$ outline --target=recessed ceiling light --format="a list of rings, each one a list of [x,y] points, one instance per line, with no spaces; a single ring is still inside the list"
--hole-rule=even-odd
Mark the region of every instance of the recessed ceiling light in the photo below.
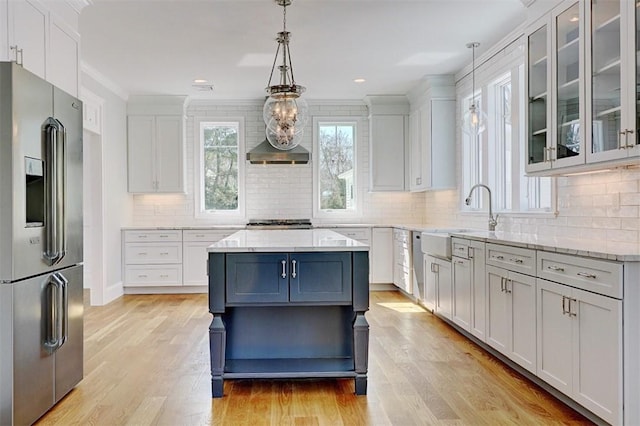
[[[357,78],[353,80],[355,83],[364,83],[366,80],[363,78]]]
[[[572,16],[569,21],[572,22],[577,22],[579,21],[579,17],[577,16]]]

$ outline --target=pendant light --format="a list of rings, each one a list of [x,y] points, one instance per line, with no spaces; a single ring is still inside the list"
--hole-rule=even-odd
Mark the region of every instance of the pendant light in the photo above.
[[[476,103],[475,84],[475,49],[481,44],[478,42],[470,42],[465,46],[472,49],[472,100],[468,110],[463,117],[462,130],[471,137],[479,136],[485,130],[486,126],[487,116]]]
[[[301,96],[306,89],[302,85],[297,85],[295,81],[289,46],[291,35],[286,29],[286,7],[291,4],[293,0],[274,0],[277,4],[283,7],[283,31],[277,33],[278,46],[266,90],[269,95],[263,109],[263,116],[266,126],[266,137],[270,144],[279,150],[290,150],[297,146],[302,140],[304,126],[308,120],[308,107],[306,101]],[[272,85],[271,83],[280,51],[282,55],[281,63],[278,67],[280,74],[279,83]]]

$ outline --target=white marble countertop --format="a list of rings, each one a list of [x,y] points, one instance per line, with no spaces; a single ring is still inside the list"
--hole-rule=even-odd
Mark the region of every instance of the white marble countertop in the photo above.
[[[505,244],[520,247],[553,252],[620,261],[636,262],[640,260],[640,244],[632,243],[611,242],[607,241],[546,236],[496,231],[473,231],[460,233],[452,232],[451,236],[483,241],[491,243]]]
[[[370,246],[330,230],[324,229],[309,229],[307,230],[241,230],[209,246],[207,252],[313,252],[336,251],[368,251]]]

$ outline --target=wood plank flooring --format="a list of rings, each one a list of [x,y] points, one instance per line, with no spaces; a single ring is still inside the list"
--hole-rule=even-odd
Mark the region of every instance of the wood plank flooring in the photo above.
[[[366,314],[370,325],[369,373],[368,396],[355,396],[353,380],[321,380],[225,381],[225,398],[211,399],[208,342],[208,327],[212,317],[207,311],[207,295],[127,295],[103,307],[87,307],[85,311],[85,378],[71,393],[39,421],[37,425],[297,425],[407,425],[588,424],[587,420],[496,360],[438,318],[414,305],[399,292],[371,292],[371,310]]]

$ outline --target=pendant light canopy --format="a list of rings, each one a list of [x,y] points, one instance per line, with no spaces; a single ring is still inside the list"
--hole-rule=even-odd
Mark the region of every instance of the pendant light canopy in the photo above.
[[[475,85],[475,49],[481,44],[478,42],[470,42],[465,46],[472,49],[472,99],[468,110],[463,117],[462,129],[467,135],[475,137],[480,135],[486,129],[487,116],[476,102]]]
[[[279,150],[290,150],[297,146],[302,140],[304,126],[308,120],[308,106],[306,102],[301,96],[306,89],[302,86],[296,84],[294,76],[289,46],[291,35],[286,29],[286,7],[291,4],[293,0],[274,0],[277,4],[283,7],[283,30],[277,34],[278,46],[266,90],[269,95],[263,109],[263,116],[266,126],[266,137],[270,144]],[[279,54],[281,52],[281,63],[278,67],[280,74],[280,80],[278,84],[271,84]]]

